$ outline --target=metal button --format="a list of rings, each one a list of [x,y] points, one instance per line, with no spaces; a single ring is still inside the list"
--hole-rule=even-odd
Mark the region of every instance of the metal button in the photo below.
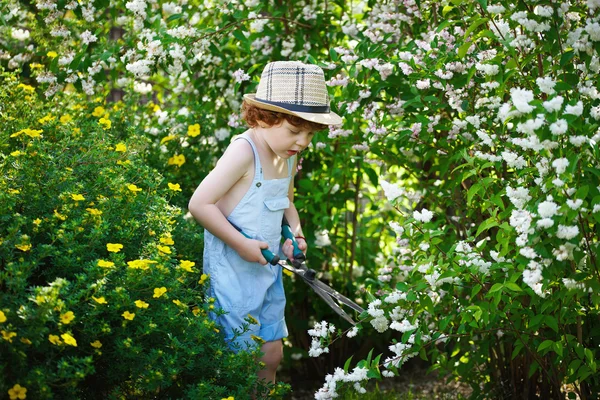
[[[256,185],[256,187],[260,187],[262,185],[261,182],[257,182]]]

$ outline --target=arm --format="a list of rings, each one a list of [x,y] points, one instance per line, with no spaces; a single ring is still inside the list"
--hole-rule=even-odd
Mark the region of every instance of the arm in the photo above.
[[[230,224],[216,204],[231,188],[234,184],[238,182],[254,164],[254,156],[250,145],[244,140],[239,140],[231,143],[225,153],[217,163],[214,169],[208,174],[195,191],[190,200],[188,206],[189,211],[196,220],[209,231],[239,253],[242,258],[250,262],[258,262],[264,265],[266,261],[260,252],[260,248],[269,248],[267,243],[246,238]]]
[[[288,197],[290,200],[290,207],[285,210],[284,214],[286,218],[290,225],[290,227],[294,236],[303,236],[299,215],[293,201],[294,199],[294,179],[291,179],[290,185],[288,193]],[[288,259],[292,259],[293,247],[289,238],[284,244],[282,250]],[[298,246],[305,254],[307,249],[307,244],[305,240],[301,239],[297,239]],[[294,164],[293,171],[296,171],[297,158]]]

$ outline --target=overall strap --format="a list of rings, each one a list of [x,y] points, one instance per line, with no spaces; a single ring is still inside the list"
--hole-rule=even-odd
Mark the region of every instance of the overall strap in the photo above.
[[[287,160],[288,162],[288,177],[293,177],[292,168],[293,170],[294,164],[295,159],[296,161],[297,155],[294,155]]]
[[[259,155],[255,145],[252,140],[248,135],[244,133],[245,134],[240,134],[235,140],[242,138],[249,142],[252,148],[254,155],[255,165],[255,169],[254,180],[262,180],[263,178]]]

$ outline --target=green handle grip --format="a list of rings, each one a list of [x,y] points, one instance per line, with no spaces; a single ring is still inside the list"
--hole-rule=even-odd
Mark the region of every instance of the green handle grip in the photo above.
[[[280,260],[279,256],[273,253],[268,249],[261,249],[261,252],[269,264],[273,265],[277,265]],[[244,232],[238,227],[234,224],[230,222],[232,226],[248,239],[254,239],[248,235]]]
[[[294,259],[300,261],[305,261],[306,257],[304,253],[299,249],[298,244],[293,233],[292,232],[289,224],[286,218],[284,216],[282,226],[282,233],[283,237],[287,239],[291,239],[294,248],[293,255]]]

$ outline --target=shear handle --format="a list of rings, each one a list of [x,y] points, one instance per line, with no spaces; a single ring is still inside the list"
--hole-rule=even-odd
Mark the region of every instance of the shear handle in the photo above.
[[[261,252],[269,264],[273,265],[277,265],[280,260],[279,256],[273,253],[268,249],[261,249]],[[251,237],[245,233],[237,226],[230,221],[229,221],[233,227],[237,230],[248,239],[254,239]]]
[[[305,261],[306,257],[304,253],[299,249],[298,244],[294,235],[291,230],[291,228],[285,216],[284,215],[282,223],[282,235],[287,239],[291,239],[294,248],[293,255],[294,259],[301,262]]]

